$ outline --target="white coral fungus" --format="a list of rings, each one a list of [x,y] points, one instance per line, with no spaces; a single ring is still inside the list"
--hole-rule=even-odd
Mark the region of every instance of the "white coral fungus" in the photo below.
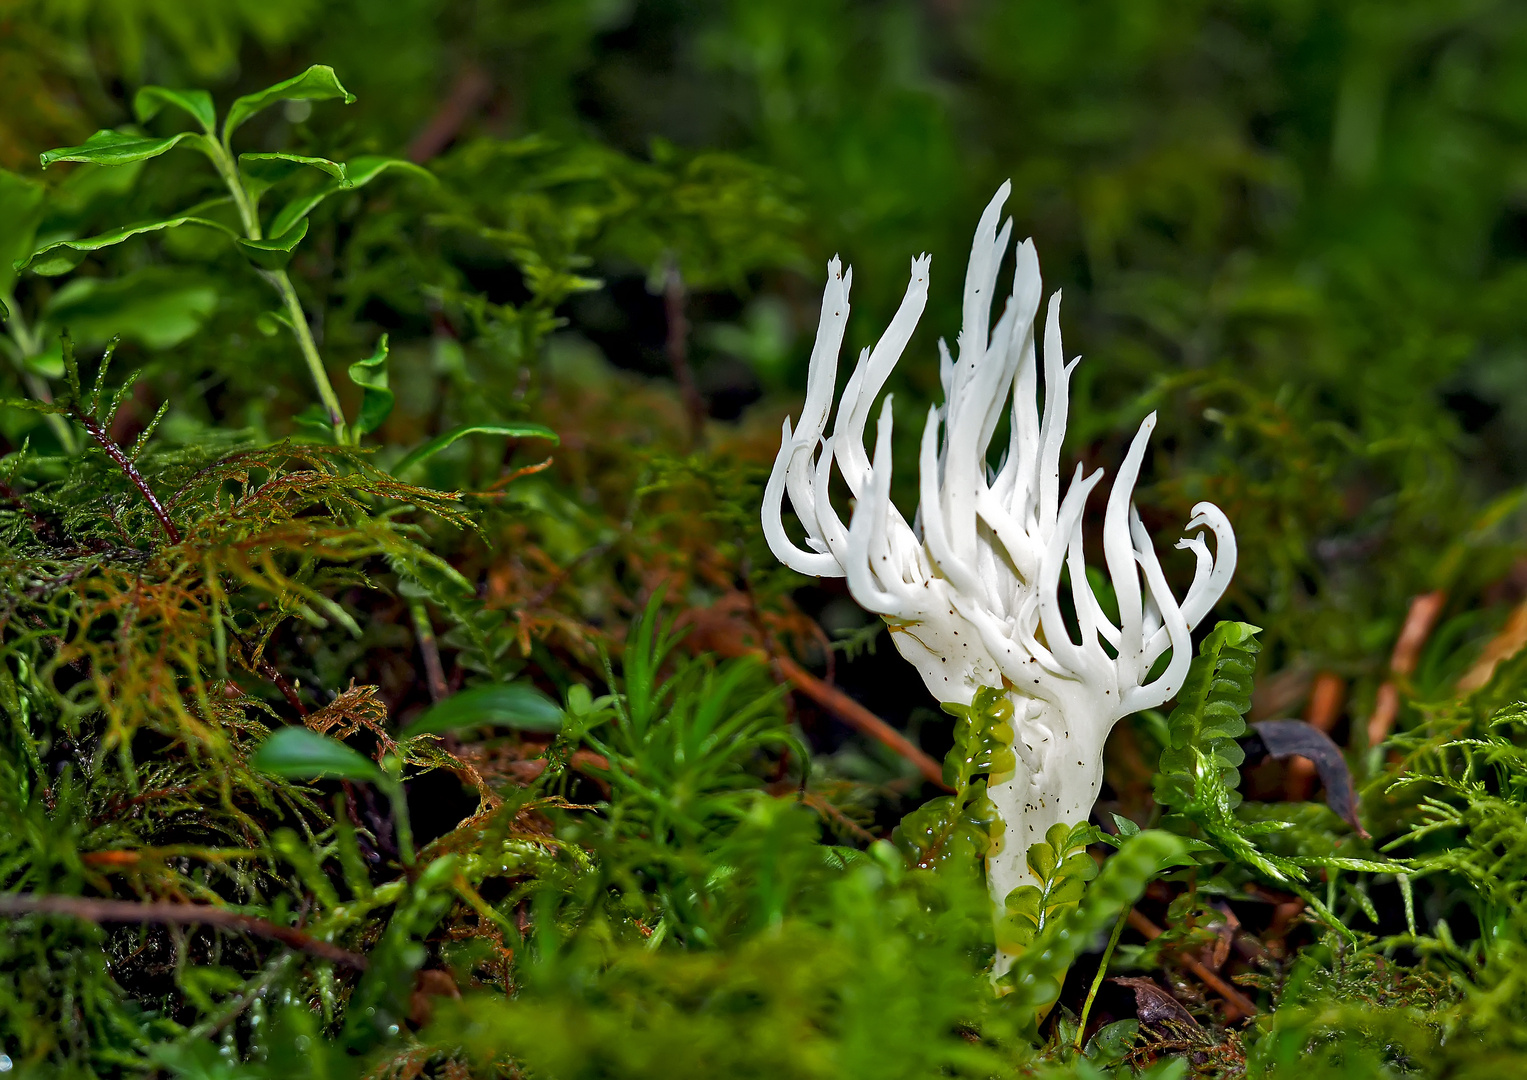
[[[864,349],[848,382],[830,435],[826,435],[853,274],[832,259],[810,366],[806,402],[796,428],[787,419],[762,510],[764,532],[776,557],[798,572],[819,577],[845,576],[854,600],[889,623],[895,644],[940,701],[968,704],[980,686],[1004,687],[1012,700],[1017,772],[991,778],[990,793],[1006,823],[1005,835],[988,859],[989,881],[998,906],[1012,889],[1031,882],[1024,853],[1053,824],[1087,819],[1101,783],[1103,744],[1114,723],[1127,714],[1161,705],[1179,690],[1190,662],[1190,629],[1209,612],[1228,586],[1237,559],[1233,530],[1218,506],[1199,502],[1178,546],[1194,551],[1197,572],[1182,602],[1175,599],[1131,498],[1155,415],[1143,420],[1112,486],[1103,524],[1103,553],[1120,617],[1114,624],[1093,592],[1083,560],[1082,511],[1103,470],[1084,477],[1079,466],[1062,499],[1059,465],[1067,418],[1070,377],[1079,358],[1064,362],[1059,324],[1060,292],[1050,296],[1044,332],[1044,404],[1040,410],[1036,339],[1041,277],[1032,240],[1018,244],[1012,292],[994,329],[989,318],[1000,265],[1009,245],[1013,222],[996,223],[1010,187],[1004,183],[979,220],[966,275],[957,360],[940,341],[943,406],[930,408],[921,443],[919,509],[911,525],[890,501],[892,413],[889,396],[880,411],[873,462],[862,438],[873,402],[900,358],[925,307],[930,259],[913,259],[909,288],[890,325],[873,349]],[[846,527],[827,495],[834,461],[856,504]],[[1010,397],[1010,434],[1001,466],[990,471],[986,452]],[[780,517],[786,493],[806,532],[806,550],[790,541]],[[1069,626],[1060,597],[1063,569],[1068,572],[1075,631]],[[1149,679],[1157,659],[1170,652],[1163,671]],[[1203,531],[1216,538],[1212,553]]]

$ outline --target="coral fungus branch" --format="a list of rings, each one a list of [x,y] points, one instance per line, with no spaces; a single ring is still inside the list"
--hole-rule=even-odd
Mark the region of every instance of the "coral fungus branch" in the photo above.
[[[1234,533],[1218,506],[1199,502],[1178,546],[1195,556],[1194,579],[1180,602],[1173,593],[1132,499],[1156,416],[1146,416],[1132,441],[1107,498],[1101,542],[1117,620],[1097,597],[1084,559],[1083,522],[1088,497],[1102,479],[1102,469],[1062,487],[1060,460],[1076,358],[1067,362],[1061,340],[1059,292],[1051,296],[1040,328],[1041,278],[1033,242],[1016,244],[1012,290],[995,324],[991,319],[999,269],[1011,249],[1012,221],[997,223],[1010,186],[1004,184],[981,215],[968,263],[957,357],[940,341],[940,378],[946,402],[929,410],[921,441],[919,506],[910,524],[891,501],[893,414],[889,397],[880,408],[872,457],[865,448],[865,431],[876,399],[909,342],[927,302],[931,259],[916,257],[902,304],[878,342],[858,356],[829,429],[853,273],[831,260],[798,424],[784,421],[780,449],[765,490],[761,525],[778,560],[805,575],[846,578],[852,598],[890,624],[893,641],[941,703],[969,705],[981,687],[1001,688],[1012,702],[1011,734],[1018,765],[989,786],[1006,831],[988,857],[988,880],[998,908],[1013,889],[1033,882],[1023,854],[1055,825],[1087,819],[1102,780],[1102,747],[1115,721],[1132,712],[1157,707],[1178,693],[1189,668],[1192,630],[1224,593],[1237,562]],[[831,501],[831,474],[835,466],[856,505],[846,524]],[[1007,412],[1007,450],[995,470],[988,465],[987,449]],[[786,533],[782,514],[786,495],[805,532],[803,548]]]

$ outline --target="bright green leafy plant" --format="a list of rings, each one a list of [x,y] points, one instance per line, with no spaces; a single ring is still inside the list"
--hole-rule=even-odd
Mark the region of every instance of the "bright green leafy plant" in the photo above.
[[[374,357],[350,365],[350,377],[365,393],[359,414],[347,423],[303,308],[286,270],[295,249],[307,234],[309,214],[327,198],[339,192],[365,186],[390,169],[403,169],[433,180],[429,173],[402,159],[368,156],[341,163],[324,158],[283,152],[233,154],[233,134],[254,115],[280,102],[354,101],[330,67],[316,65],[299,75],[233,101],[219,127],[210,93],[147,85],[136,93],[132,107],[140,124],[148,124],[167,108],[187,115],[200,129],[158,138],[128,130],[100,130],[83,144],[46,151],[40,156],[44,167],[62,161],[114,167],[134,165],[181,147],[203,154],[228,192],[164,218],[136,223],[88,238],[54,240],[15,260],[14,268],[52,277],[73,270],[86,256],[146,233],[198,226],[227,237],[278,295],[282,308],[263,317],[284,326],[292,335],[308,369],[325,417],[337,440],[354,442],[380,425],[392,408],[393,396],[387,386],[385,334]],[[260,202],[274,190],[288,200],[270,216],[262,218]],[[291,185],[312,170],[325,178],[315,183]],[[224,221],[223,209],[232,209],[237,222]]]

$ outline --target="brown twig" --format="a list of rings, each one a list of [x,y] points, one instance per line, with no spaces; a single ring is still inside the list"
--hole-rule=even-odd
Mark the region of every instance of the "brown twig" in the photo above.
[[[1399,690],[1398,681],[1412,674],[1418,661],[1420,652],[1446,601],[1446,593],[1440,589],[1413,598],[1390,660],[1391,678],[1381,685],[1376,696],[1374,710],[1369,719],[1367,729],[1369,748],[1379,746],[1390,734],[1399,711]]]
[[[414,600],[409,606],[417,640],[425,669],[428,688],[433,702],[438,703],[449,695],[449,689],[445,676],[436,638],[427,609],[422,601]]]
[[[860,732],[878,741],[911,762],[926,780],[946,790],[940,765],[897,730],[851,697],[812,674],[788,657],[775,652],[772,637],[757,618],[757,611],[749,595],[737,591],[722,597],[707,609],[691,609],[680,622],[694,629],[689,639],[691,646],[727,657],[751,656],[771,664],[776,675]],[[770,642],[770,648],[761,647],[760,641]]]
[[[1206,985],[1222,996],[1235,1015],[1227,1015],[1227,1020],[1232,1021],[1236,1019],[1257,1015],[1257,1006],[1237,989],[1194,957],[1178,955],[1174,958]],[[1149,940],[1154,940],[1164,932],[1138,910],[1131,909],[1127,916],[1128,924]]]
[[[407,148],[407,158],[414,163],[422,163],[436,156],[453,142],[469,117],[487,100],[493,89],[492,81],[482,69],[470,64],[460,72],[445,100]]]
[[[880,742],[911,762],[922,776],[931,783],[947,790],[941,765],[914,744],[904,735],[848,695],[813,675],[788,657],[776,656],[771,660],[777,672],[797,689],[862,733]]]
[[[274,666],[270,661],[262,656],[256,664],[257,672],[272,682],[282,694],[284,698],[300,717],[308,716],[308,711],[301,701],[292,685]]]
[[[849,817],[838,807],[818,793],[798,790],[795,784],[783,785],[787,786],[790,794],[797,795],[801,802],[815,810],[821,815],[836,822],[846,830],[865,843],[873,843],[880,838]]]
[[[15,916],[27,914],[61,915],[97,923],[162,923],[178,925],[195,924],[213,926],[266,938],[321,958],[362,971],[368,965],[365,957],[312,937],[300,931],[235,911],[208,905],[165,902],[141,902],[21,893],[0,895],[0,916]]]
[[[292,685],[262,653],[254,663],[256,672],[274,684],[299,717],[307,717],[308,711],[301,701]],[[229,626],[229,633],[247,656],[253,656],[253,651],[241,633]]]
[[[136,468],[134,463],[108,434],[94,417],[82,411],[76,417],[92,438],[138,489],[150,507],[171,544],[180,544],[181,535],[157,497]]]
[[[676,259],[670,257],[667,263],[664,280],[664,297],[667,322],[666,352],[686,410],[690,427],[690,446],[698,445],[702,437],[707,409],[695,381],[688,357],[689,324],[686,313],[687,293]]]
[[[493,482],[483,492],[475,493],[480,497],[503,494],[503,489],[518,479],[544,471],[554,463],[554,457],[549,456],[541,462],[519,468]]]
[[[1456,686],[1460,693],[1470,693],[1484,687],[1493,677],[1496,667],[1502,662],[1518,654],[1527,644],[1527,601],[1522,601],[1510,614],[1501,630],[1487,643],[1479,658],[1459,680]]]

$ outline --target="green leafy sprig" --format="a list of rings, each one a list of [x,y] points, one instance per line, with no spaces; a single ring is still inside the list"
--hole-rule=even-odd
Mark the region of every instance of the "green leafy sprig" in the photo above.
[[[986,790],[988,775],[1012,772],[1016,764],[1012,744],[1012,704],[1001,690],[987,687],[978,690],[969,706],[945,702],[943,709],[955,717],[954,744],[945,759],[942,778],[953,794],[933,798],[903,818],[892,834],[892,841],[915,867],[939,871],[951,867],[972,868],[1002,839],[1003,822]]]
[[[360,414],[348,424],[286,267],[306,234],[308,214],[337,192],[365,186],[388,170],[403,170],[433,180],[429,172],[400,158],[366,157],[343,163],[320,157],[281,152],[235,154],[231,138],[247,120],[281,101],[354,100],[330,66],[314,65],[303,73],[232,102],[219,130],[212,98],[207,91],[146,86],[134,97],[134,111],[140,124],[147,124],[169,106],[190,116],[201,130],[154,138],[135,129],[100,130],[80,145],[46,151],[40,157],[43,167],[59,162],[81,162],[110,167],[136,164],[184,146],[206,156],[228,193],[166,217],[131,224],[87,238],[53,240],[14,260],[15,269],[56,276],[74,269],[88,255],[146,233],[200,226],[227,237],[280,296],[282,311],[271,316],[293,334],[317,392],[324,420],[338,441],[354,443],[381,424],[391,409],[393,397],[387,384],[385,339],[374,356],[350,366],[351,379],[364,390]],[[292,197],[267,221],[262,221],[259,205],[266,194],[309,169],[328,177],[318,188]],[[231,204],[237,221],[230,224],[219,211]]]

